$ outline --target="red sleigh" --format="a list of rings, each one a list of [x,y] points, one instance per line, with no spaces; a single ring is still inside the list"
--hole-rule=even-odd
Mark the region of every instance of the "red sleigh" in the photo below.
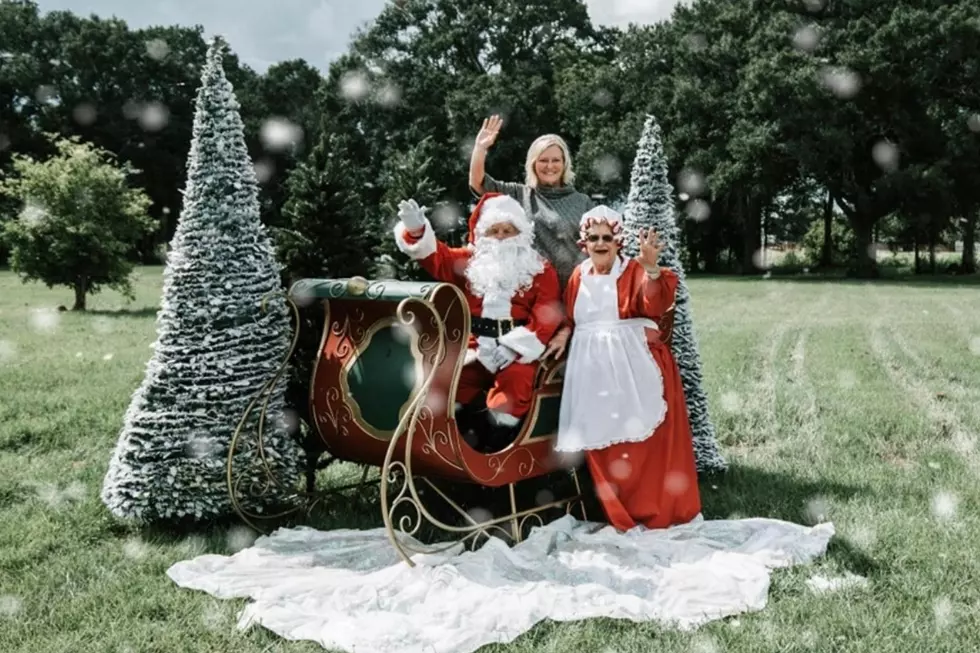
[[[536,378],[531,408],[515,440],[503,450],[487,454],[476,451],[463,438],[455,422],[455,394],[470,329],[470,314],[463,294],[451,284],[355,279],[308,279],[297,282],[290,290],[290,302],[321,303],[326,317],[313,373],[309,401],[312,426],[325,448],[334,458],[380,468],[382,518],[393,544],[407,563],[413,550],[399,532],[415,535],[425,521],[462,542],[497,531],[519,541],[529,524],[543,522],[542,513],[562,508],[567,512],[582,499],[578,479],[571,469],[575,491],[569,496],[522,509],[517,506],[515,485],[557,470],[551,444],[557,428],[564,363],[542,363]],[[469,514],[433,481],[445,480],[509,488],[510,512],[504,516],[479,520]],[[461,524],[448,524],[428,511],[423,496],[434,495],[451,507]],[[663,337],[669,340],[674,314],[669,310],[661,325]]]

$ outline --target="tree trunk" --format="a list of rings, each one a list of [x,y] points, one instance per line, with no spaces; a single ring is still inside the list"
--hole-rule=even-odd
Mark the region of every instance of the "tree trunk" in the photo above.
[[[75,302],[72,308],[72,311],[86,311],[86,301],[88,289],[88,281],[87,277],[78,277],[73,287],[75,296]]]
[[[720,264],[719,255],[718,239],[713,229],[708,228],[703,234],[700,244],[700,257],[704,264],[704,271],[710,274],[714,274],[718,273]]]
[[[914,274],[921,274],[921,262],[919,240],[919,235],[917,231],[913,238],[914,262]]]
[[[693,238],[688,238],[687,242],[688,258],[688,264],[689,268],[686,272],[695,272],[698,270],[699,262],[699,250]]]
[[[936,275],[936,252],[938,236],[936,226],[937,217],[931,217],[929,224],[929,254],[930,274]]]
[[[878,268],[876,258],[872,256],[873,231],[876,220],[859,214],[850,221],[855,235],[856,245],[856,250],[853,254],[853,265],[852,274],[858,278],[870,279],[878,277]]]
[[[833,212],[833,194],[828,189],[827,198],[824,207],[824,234],[822,250],[820,258],[820,267],[825,268],[829,268],[833,266],[833,238],[832,234]]]
[[[977,214],[974,210],[967,215],[963,231],[963,246],[961,270],[961,274],[973,274],[977,272],[976,259],[976,251],[975,247],[976,233]]]
[[[741,266],[741,275],[753,275],[758,273],[759,269],[756,263],[756,254],[760,248],[761,213],[760,208],[760,202],[750,197],[746,197],[740,203],[740,209],[743,214],[743,244]]]

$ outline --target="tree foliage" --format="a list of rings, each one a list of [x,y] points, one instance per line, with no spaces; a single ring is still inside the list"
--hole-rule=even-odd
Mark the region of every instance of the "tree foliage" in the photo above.
[[[54,141],[55,155],[43,162],[19,155],[14,157],[13,168],[17,176],[0,183],[0,190],[17,199],[23,206],[18,219],[7,222],[2,229],[3,239],[10,250],[10,266],[25,281],[41,281],[49,287],[66,286],[73,289],[75,297],[73,310],[85,310],[87,296],[107,286],[131,296],[130,278],[134,266],[127,256],[133,246],[154,225],[146,212],[150,202],[142,190],[130,187],[128,180],[133,171],[129,165],[118,165],[110,154],[77,138]]]

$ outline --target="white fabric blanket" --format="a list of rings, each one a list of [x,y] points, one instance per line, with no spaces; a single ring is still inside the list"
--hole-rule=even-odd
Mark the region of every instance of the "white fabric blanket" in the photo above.
[[[543,619],[566,621],[600,617],[659,622],[690,630],[710,620],[765,607],[772,568],[804,563],[824,554],[835,529],[829,522],[810,528],[771,519],[698,521],[664,530],[635,529],[622,535],[606,525],[577,521],[571,515],[533,531],[528,539],[512,548],[495,538],[476,551],[418,555],[414,569],[399,560],[383,529],[319,531],[305,527],[281,529],[232,556],[205,555],[173,565],[166,573],[181,587],[202,590],[220,598],[252,597],[238,624],[243,628],[258,623],[287,639],[316,641],[328,649],[360,653],[470,653],[491,642],[510,642]]]

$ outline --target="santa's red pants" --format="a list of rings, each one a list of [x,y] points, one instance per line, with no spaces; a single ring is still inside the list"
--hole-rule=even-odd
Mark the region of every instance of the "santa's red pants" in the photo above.
[[[515,417],[522,417],[528,412],[533,394],[533,384],[538,363],[527,364],[515,362],[500,370],[496,374],[489,372],[478,360],[463,366],[460,376],[455,400],[465,405],[473,401],[481,391],[489,388],[487,396],[487,409],[511,415]]]

